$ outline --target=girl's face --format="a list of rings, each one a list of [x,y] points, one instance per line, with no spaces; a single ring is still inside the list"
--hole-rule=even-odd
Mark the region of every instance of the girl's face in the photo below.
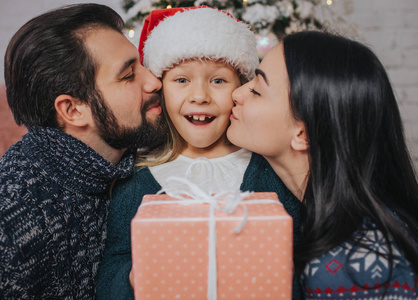
[[[185,148],[181,154],[191,157],[204,156],[210,152],[212,157],[225,155],[225,149],[229,147],[225,143],[225,133],[230,121],[229,120],[233,104],[231,95],[234,89],[240,85],[239,76],[232,66],[220,62],[193,60],[184,62],[165,72],[162,79],[163,85],[163,91],[167,112],[178,132],[186,142]]]
[[[290,148],[291,137],[294,132],[296,122],[293,117],[290,109],[289,94],[289,81],[283,51],[283,46],[279,44],[269,51],[257,69],[255,78],[251,81],[240,87],[235,90],[232,96],[236,107],[232,108],[231,123],[227,133],[228,139],[234,144],[267,157],[276,157],[280,155]]]

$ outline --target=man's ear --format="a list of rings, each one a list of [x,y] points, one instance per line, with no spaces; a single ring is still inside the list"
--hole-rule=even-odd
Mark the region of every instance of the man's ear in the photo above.
[[[295,133],[291,141],[291,145],[294,150],[299,151],[304,151],[308,150],[309,145],[305,127],[304,123],[301,121],[297,121]]]
[[[88,122],[90,113],[88,105],[80,102],[78,98],[75,98],[69,95],[62,94],[58,96],[55,100],[55,110],[56,108],[58,122],[62,125],[66,127],[69,125],[71,126],[80,127],[86,126]]]

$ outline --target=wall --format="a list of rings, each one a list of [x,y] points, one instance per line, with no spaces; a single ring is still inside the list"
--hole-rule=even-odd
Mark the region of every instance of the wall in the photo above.
[[[403,119],[404,123],[405,133],[410,151],[418,173],[418,16],[418,0],[353,0],[354,6],[354,13],[348,18],[356,23],[362,36],[362,40],[372,48],[385,66],[395,91]]]
[[[347,18],[358,25],[358,29],[363,39],[376,53],[386,67],[396,93],[405,125],[405,131],[409,147],[415,164],[418,170],[418,33],[418,0],[353,0],[354,12]],[[24,23],[37,14],[61,5],[78,2],[93,2],[91,1],[46,0],[0,0],[0,56],[3,60],[5,50],[11,37]],[[122,0],[106,0],[97,2],[108,5],[125,17],[120,6]],[[0,86],[3,81],[3,63],[0,63]],[[0,131],[4,132],[5,128],[0,126]]]

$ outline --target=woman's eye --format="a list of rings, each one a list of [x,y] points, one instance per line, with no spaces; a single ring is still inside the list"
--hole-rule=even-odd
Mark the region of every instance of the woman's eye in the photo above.
[[[188,82],[186,78],[179,78],[175,80],[176,82],[181,83],[187,83]]]
[[[258,93],[255,89],[251,88],[250,87],[250,92],[258,96],[261,96],[260,93]]]
[[[221,84],[225,82],[225,80],[220,78],[219,78],[212,80],[212,83],[217,84]]]

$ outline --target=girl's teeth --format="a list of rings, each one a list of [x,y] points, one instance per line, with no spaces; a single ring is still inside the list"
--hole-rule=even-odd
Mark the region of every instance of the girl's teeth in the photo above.
[[[207,117],[208,118],[210,119],[214,117],[208,117],[204,116],[194,115],[193,116],[189,115],[189,118],[192,118],[194,120],[204,121]]]

